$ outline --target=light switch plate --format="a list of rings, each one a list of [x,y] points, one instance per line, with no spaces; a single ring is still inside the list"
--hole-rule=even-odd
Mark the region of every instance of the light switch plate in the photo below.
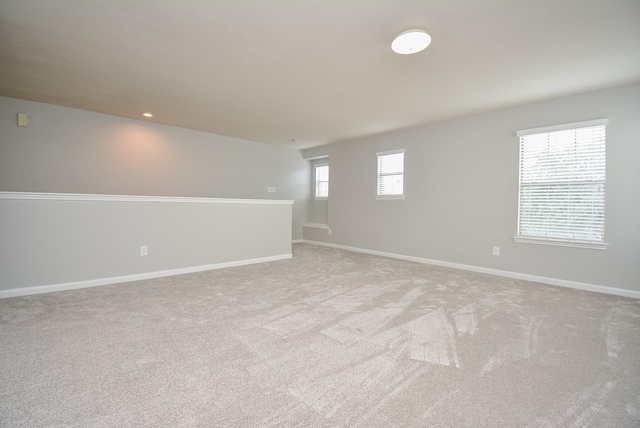
[[[23,127],[27,127],[28,125],[28,117],[26,113],[18,113],[18,126]]]

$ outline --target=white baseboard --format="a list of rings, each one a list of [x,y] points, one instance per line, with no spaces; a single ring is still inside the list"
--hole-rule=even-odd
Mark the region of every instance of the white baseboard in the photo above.
[[[292,258],[292,253],[281,255],[235,261],[206,265],[152,272],[105,278],[90,280],[65,283],[0,290],[0,298],[16,297],[37,294],[78,289],[106,285],[163,277],[182,274],[247,265],[274,261]]]
[[[292,240],[292,244],[294,244],[303,243],[303,239],[295,239],[297,240]]]
[[[422,258],[417,257],[353,247],[330,243],[308,240],[304,239],[305,244],[306,243],[368,254],[415,262],[434,265],[482,273],[516,279],[581,290],[633,298],[640,299],[640,292],[631,290],[578,282],[527,274],[456,263]]]

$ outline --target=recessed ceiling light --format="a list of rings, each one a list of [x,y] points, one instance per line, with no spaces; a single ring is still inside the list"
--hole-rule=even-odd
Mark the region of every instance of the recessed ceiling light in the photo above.
[[[391,45],[393,51],[399,54],[413,54],[422,51],[431,44],[431,36],[422,30],[414,29],[413,30],[409,30],[402,33],[395,38]]]
[[[151,113],[146,112],[148,113],[144,113],[141,115],[148,118],[152,118],[153,116],[153,114]]]

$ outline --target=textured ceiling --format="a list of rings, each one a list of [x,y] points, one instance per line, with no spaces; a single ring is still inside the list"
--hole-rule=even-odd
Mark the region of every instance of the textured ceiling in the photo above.
[[[305,148],[570,94],[640,81],[640,0],[415,0],[395,1],[373,0],[189,0],[0,0],[0,95],[50,103],[138,119],[143,111],[153,111],[155,122],[292,147]],[[389,46],[395,35],[413,27],[428,31],[434,40],[428,49],[413,56],[393,54]]]

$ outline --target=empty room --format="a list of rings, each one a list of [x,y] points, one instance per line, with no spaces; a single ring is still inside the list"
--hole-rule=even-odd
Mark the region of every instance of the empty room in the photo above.
[[[214,1],[0,0],[0,427],[639,427],[640,415],[640,2],[636,0],[494,0]]]

